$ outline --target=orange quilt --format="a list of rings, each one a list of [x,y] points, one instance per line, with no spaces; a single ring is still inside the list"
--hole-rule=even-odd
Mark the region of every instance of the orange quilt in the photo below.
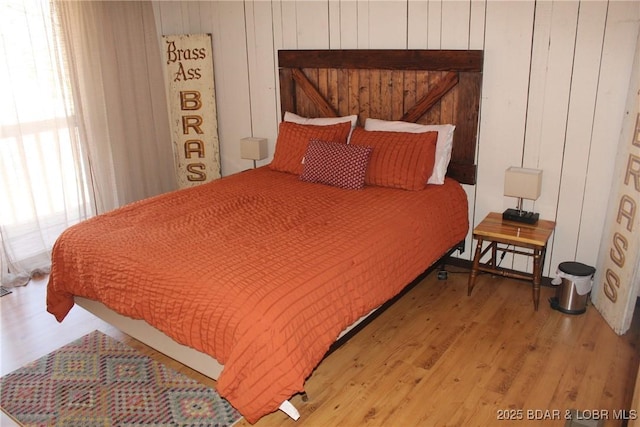
[[[441,186],[430,185],[420,192],[369,186],[361,190],[347,190],[300,181],[297,176],[260,167],[206,184],[140,201],[90,219],[66,230],[54,245],[46,308],[61,322],[74,304],[74,294],[97,300],[123,315],[145,320],[178,342],[214,356],[224,367],[217,384],[218,391],[252,423],[264,415],[277,410],[281,403],[303,389],[304,382],[343,329],[396,294],[468,233],[467,196],[459,184],[449,179]]]

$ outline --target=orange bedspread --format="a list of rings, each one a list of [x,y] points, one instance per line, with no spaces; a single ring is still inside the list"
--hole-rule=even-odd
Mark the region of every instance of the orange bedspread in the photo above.
[[[54,245],[46,307],[61,322],[73,305],[74,294],[97,300],[124,315],[146,321],[179,342],[214,356],[224,367],[217,384],[218,391],[251,422],[277,409],[282,402],[303,389],[303,384],[341,331],[361,316],[391,298],[466,235],[468,228],[466,195],[458,183],[448,179],[445,185],[414,191],[372,187],[354,191],[298,181],[299,177],[262,167],[196,187],[144,200],[93,218],[66,230]]]

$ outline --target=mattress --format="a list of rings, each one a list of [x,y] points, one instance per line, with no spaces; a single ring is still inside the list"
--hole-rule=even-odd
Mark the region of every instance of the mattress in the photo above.
[[[467,196],[458,182],[448,178],[443,185],[429,185],[421,192],[371,186],[356,191],[300,181],[298,176],[263,167],[226,177],[206,184],[146,199],[95,217],[67,229],[54,244],[46,307],[61,322],[73,305],[74,294],[95,300],[128,317],[144,320],[178,342],[214,356],[224,366],[216,388],[250,423],[277,409],[281,403],[303,389],[304,382],[345,327],[391,298],[468,234]]]

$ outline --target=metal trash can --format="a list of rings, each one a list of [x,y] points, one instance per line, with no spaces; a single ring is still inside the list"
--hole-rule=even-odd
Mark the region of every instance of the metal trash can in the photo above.
[[[553,279],[552,284],[557,286],[555,297],[550,298],[550,302],[551,308],[567,314],[575,315],[584,313],[586,309],[587,300],[592,287],[593,276],[596,271],[594,267],[583,264],[579,262],[564,262],[559,264],[556,277]]]

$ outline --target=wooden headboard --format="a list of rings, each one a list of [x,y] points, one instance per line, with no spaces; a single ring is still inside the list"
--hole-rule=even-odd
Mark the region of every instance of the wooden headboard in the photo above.
[[[289,111],[305,117],[334,117],[356,114],[361,126],[368,117],[389,120],[399,120],[427,124],[455,124],[453,151],[447,175],[465,184],[476,184],[475,151],[476,147],[483,59],[483,52],[478,50],[279,50],[278,55],[281,106],[282,113]]]

